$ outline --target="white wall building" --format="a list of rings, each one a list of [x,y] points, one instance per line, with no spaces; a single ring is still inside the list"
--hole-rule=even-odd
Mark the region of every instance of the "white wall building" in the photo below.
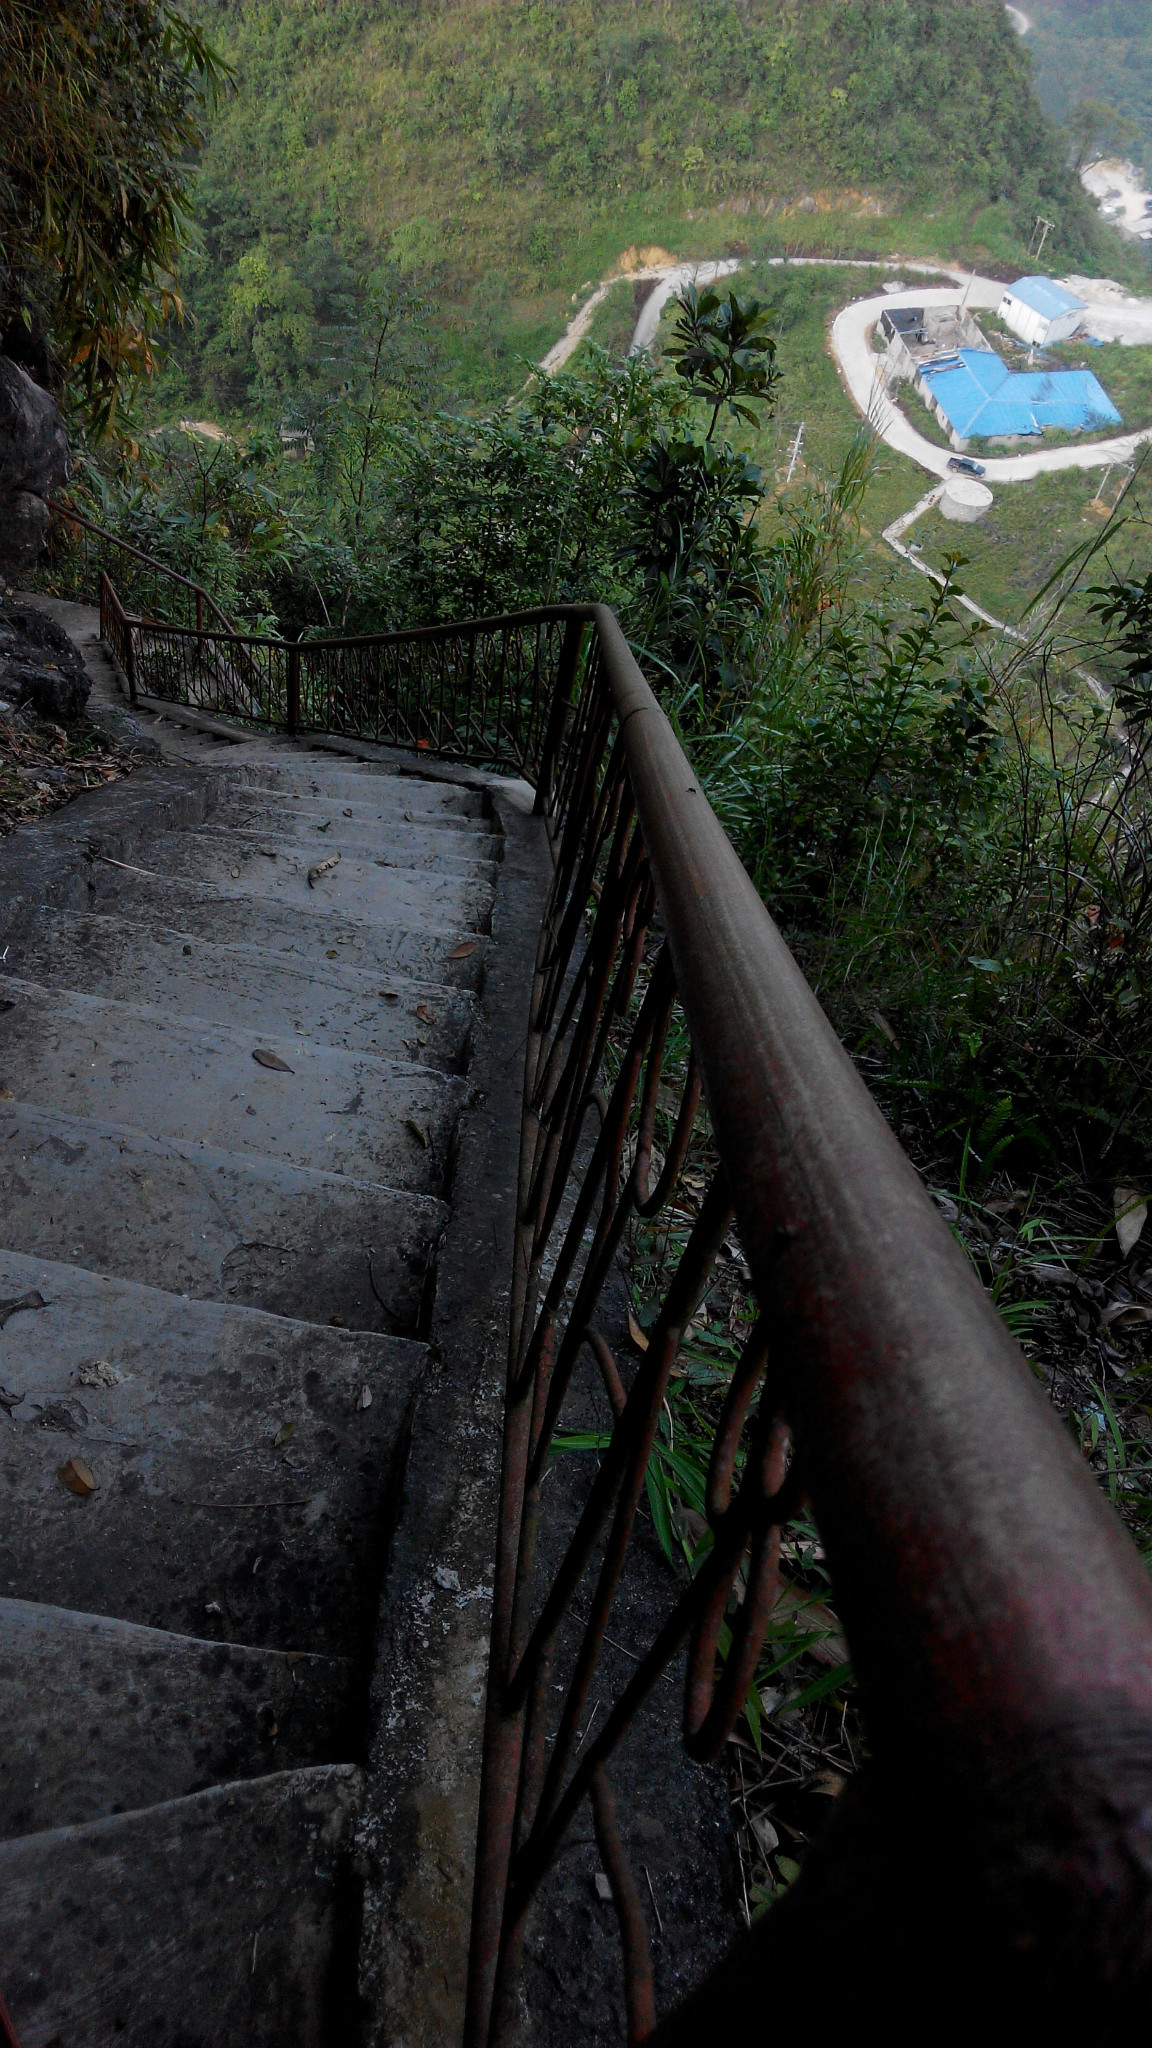
[[[1048,277],[1036,276],[1021,279],[1006,289],[998,314],[1010,330],[1031,346],[1042,346],[1070,339],[1079,331],[1088,307],[1071,292]]]

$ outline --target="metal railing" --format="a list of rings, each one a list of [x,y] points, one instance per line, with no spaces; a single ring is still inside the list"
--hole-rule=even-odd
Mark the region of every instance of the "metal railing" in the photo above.
[[[177,631],[119,612],[129,674],[203,702],[240,639],[263,679],[262,717],[293,730],[327,729],[515,768],[533,778],[555,857],[531,997],[480,1819],[465,2048],[495,2048],[513,2029],[525,1914],[586,1801],[619,1918],[630,2040],[706,2041],[748,2021],[808,1923],[880,1972],[852,1930],[876,1911],[853,1798],[788,1895],[733,1951],[702,1995],[658,2027],[644,1908],[615,1814],[610,1762],[663,1671],[686,1650],[683,1739],[691,1757],[716,1757],[742,1711],[779,1588],[780,1526],[808,1500],[824,1545],[859,1684],[871,1756],[913,1845],[923,1804],[947,1836],[950,1913],[925,1923],[915,1968],[957,1970],[976,1944],[982,1976],[1054,1997],[1070,1977],[1111,2015],[1148,1994],[1152,1883],[1144,1826],[1152,1798],[1152,1592],[1142,1564],[833,1032],[726,837],[609,610],[574,606],[354,642],[307,643],[290,687],[287,644]],[[704,1496],[711,1544],[694,1578],[669,1576],[665,1615],[627,1681],[613,1691],[601,1664],[669,1382],[681,1344],[734,1220],[759,1312],[723,1399]],[[544,1569],[542,1484],[579,1364],[591,1358],[613,1418],[575,1526]],[[638,1363],[615,1356],[604,1303],[622,1243],[634,1223],[676,1214],[687,1237]],[[695,1123],[706,1112],[711,1174],[684,1178]],[[591,1738],[586,1715],[594,1679],[603,1706]]]

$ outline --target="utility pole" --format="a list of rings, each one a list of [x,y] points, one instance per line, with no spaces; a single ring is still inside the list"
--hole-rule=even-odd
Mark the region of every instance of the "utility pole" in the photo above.
[[[791,483],[801,452],[805,427],[805,422],[800,422],[790,453],[790,460],[786,480],[786,485]]]
[[[1049,233],[1055,230],[1055,222],[1042,216],[1037,215],[1029,247],[1029,254],[1033,254],[1032,243],[1038,231],[1042,230],[1038,247],[1035,252],[1038,261]]]

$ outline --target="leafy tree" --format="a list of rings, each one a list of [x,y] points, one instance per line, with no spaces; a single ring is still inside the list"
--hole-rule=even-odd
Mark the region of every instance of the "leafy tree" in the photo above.
[[[111,420],[122,381],[152,368],[155,328],[181,308],[173,277],[188,229],[190,152],[201,138],[203,117],[226,72],[197,26],[167,0],[6,0],[0,15],[0,249],[0,310],[6,348],[42,371],[66,372],[99,425]]]
[[[1120,113],[1114,106],[1096,98],[1084,98],[1074,108],[1068,122],[1068,131],[1073,152],[1072,167],[1077,174],[1105,148],[1120,153],[1132,151],[1142,139],[1139,123]]]

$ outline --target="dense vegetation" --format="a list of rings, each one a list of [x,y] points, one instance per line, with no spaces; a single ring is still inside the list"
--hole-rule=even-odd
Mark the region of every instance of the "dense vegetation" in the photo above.
[[[1034,24],[1026,41],[1034,57],[1036,88],[1042,103],[1055,120],[1074,126],[1077,103],[1089,99],[1111,108],[1134,125],[1134,133],[1116,137],[1128,154],[1152,168],[1152,16],[1144,0],[1036,0],[1025,10]],[[1100,139],[1105,148],[1113,142],[1105,124]]]
[[[175,278],[189,212],[186,158],[201,137],[200,119],[214,96],[221,72],[201,32],[165,0],[7,0],[0,21],[0,331],[0,346],[47,380],[67,374],[71,398],[107,421],[124,380],[152,367],[150,336],[179,306]]]
[[[518,380],[517,355],[539,356],[560,330],[571,293],[636,241],[710,255],[733,230],[760,251],[805,242],[863,252],[892,235],[945,238],[950,255],[1015,262],[1024,252],[1037,210],[1059,223],[1049,250],[1057,267],[1087,263],[1096,224],[1029,89],[1029,60],[997,0],[575,0],[351,0],[321,9],[308,0],[203,0],[207,30],[236,68],[237,90],[216,118],[198,182],[202,257],[183,272],[196,326],[175,339],[170,395],[229,419],[270,411],[314,385],[353,278],[391,258],[433,294],[442,365],[454,389],[478,396],[505,391]]]

